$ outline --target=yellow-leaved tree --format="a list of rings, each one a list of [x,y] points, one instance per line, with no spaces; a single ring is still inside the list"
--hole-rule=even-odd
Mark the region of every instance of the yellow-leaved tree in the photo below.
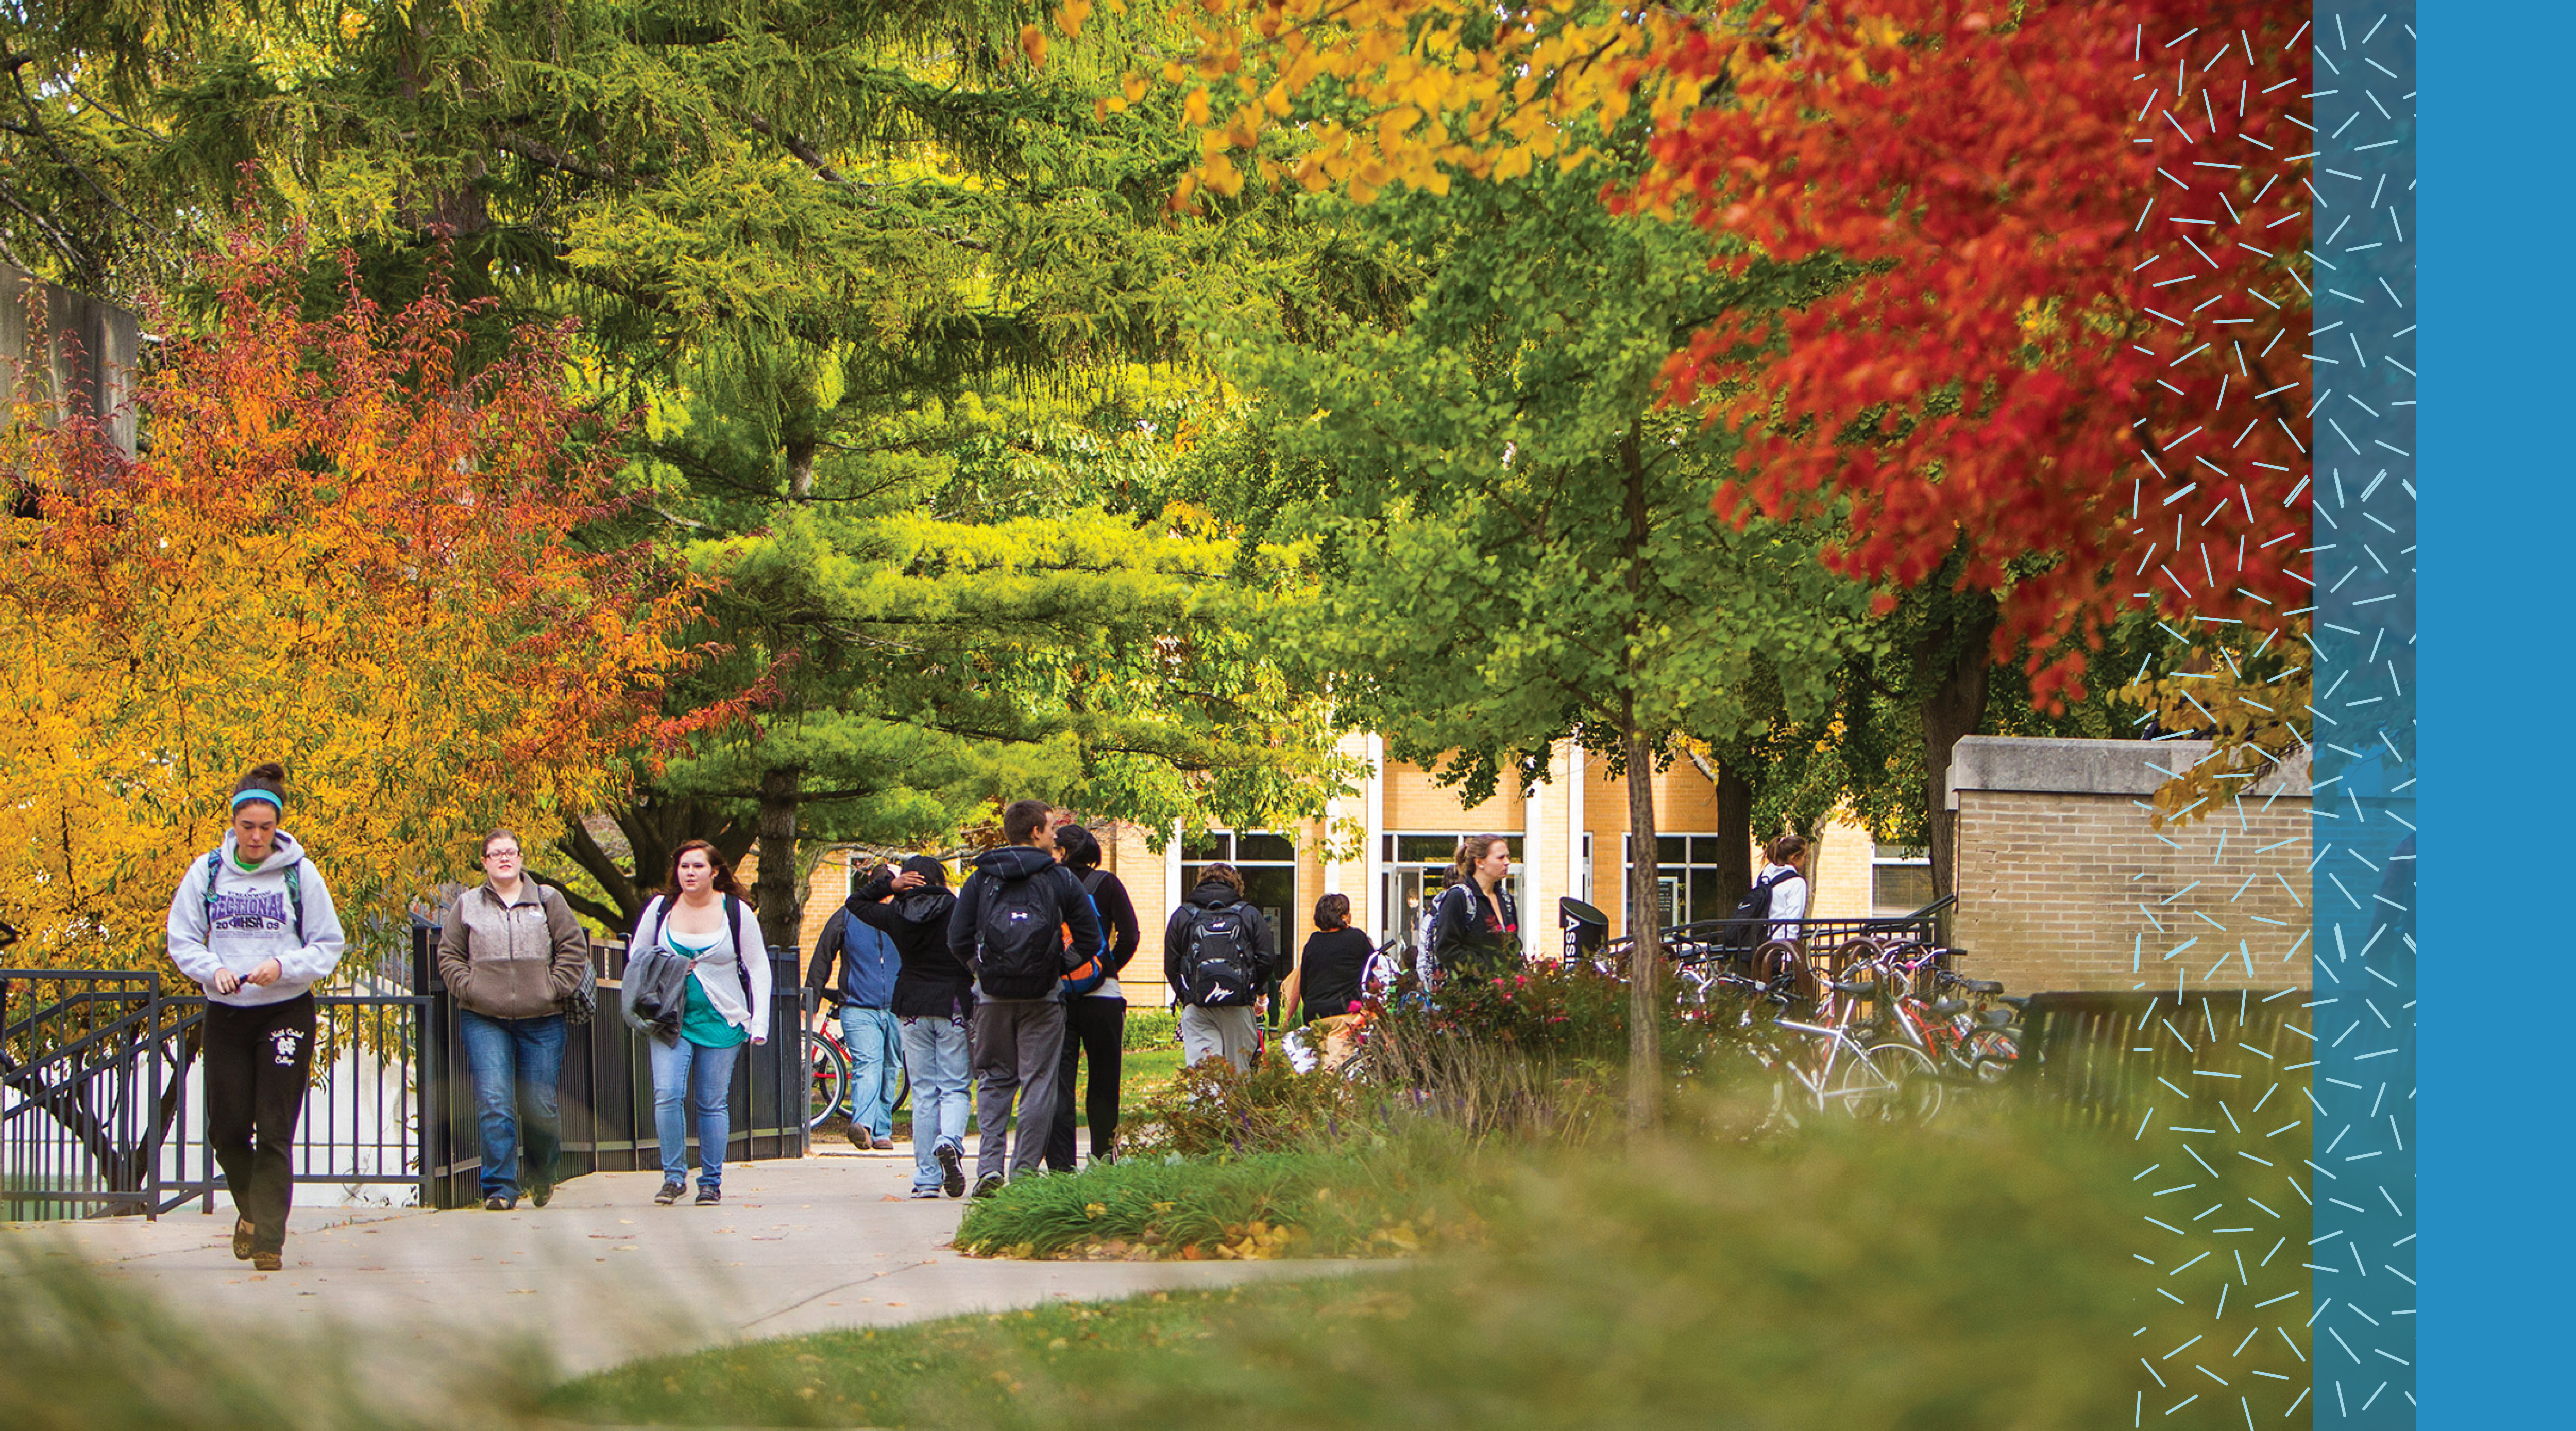
[[[611,795],[634,750],[678,734],[656,724],[656,693],[690,654],[677,640],[696,589],[654,553],[580,542],[612,508],[610,427],[584,415],[571,396],[558,332],[520,331],[503,359],[469,375],[460,366],[466,310],[441,284],[390,313],[346,285],[332,314],[298,312],[308,255],[301,239],[243,229],[203,260],[214,300],[207,332],[169,341],[141,390],[143,446],[129,461],[89,426],[18,424],[0,461],[8,507],[0,522],[0,909],[26,936],[9,958],[17,967],[158,967],[168,904],[188,862],[220,842],[233,781],[255,762],[281,760],[291,775],[284,821],[329,880],[357,957],[399,949],[409,902],[473,863],[476,832],[504,821],[543,830]]]

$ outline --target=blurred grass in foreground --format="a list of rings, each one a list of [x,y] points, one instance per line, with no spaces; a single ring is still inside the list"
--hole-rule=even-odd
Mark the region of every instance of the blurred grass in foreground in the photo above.
[[[162,1304],[110,1281],[68,1255],[57,1256],[39,1234],[14,1234],[0,1246],[0,1431],[407,1431],[453,1423],[457,1407],[484,1424],[511,1424],[532,1416],[534,1395],[547,1381],[540,1355],[523,1346],[492,1345],[458,1348],[455,1364],[428,1370],[406,1366],[404,1403],[394,1402],[365,1345],[323,1341],[291,1331],[283,1314],[271,1323]]]
[[[1377,1273],[790,1339],[638,1364],[564,1386],[546,1404],[559,1416],[631,1423],[990,1428],[1347,1428],[1400,1425],[1416,1431],[1705,1425],[1797,1431],[1844,1426],[1991,1431],[2126,1423],[2132,1406],[2124,1368],[2142,1312],[2110,1249],[2136,1240],[2116,1152],[2052,1129],[1962,1119],[1925,1132],[1824,1124],[1764,1145],[1664,1142],[1622,1152],[1531,1154],[1507,1168],[1484,1246]]]

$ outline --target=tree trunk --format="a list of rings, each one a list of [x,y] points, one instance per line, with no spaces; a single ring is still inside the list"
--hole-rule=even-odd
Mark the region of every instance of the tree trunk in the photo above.
[[[1630,845],[1630,1046],[1627,1121],[1631,1132],[1651,1131],[1660,1121],[1663,1081],[1660,1045],[1661,986],[1663,978],[1652,749],[1637,719],[1632,687],[1621,694],[1617,719],[1627,783]],[[1644,594],[1646,551],[1651,532],[1641,418],[1633,418],[1620,447],[1626,539],[1624,546],[1624,580],[1630,605],[1622,641],[1622,657],[1636,661]]]
[[[798,944],[799,914],[797,907],[797,831],[803,769],[790,767],[762,771],[758,828],[759,868],[753,895],[760,922],[770,944]]]
[[[1716,868],[1717,886],[1722,894],[1733,893],[1740,899],[1750,889],[1754,876],[1751,783],[1737,768],[1722,761],[1715,765],[1716,828],[1719,838],[1719,860]],[[1713,913],[1694,910],[1695,919],[1722,918],[1733,912],[1733,905]]]
[[[650,898],[669,884],[673,851],[688,838],[708,838],[728,866],[736,865],[753,843],[756,833],[695,800],[663,798],[647,794],[615,812],[613,817],[628,846],[628,863],[622,866],[579,819],[569,819],[555,846],[593,878],[608,897],[606,905],[565,890],[567,901],[577,913],[598,921],[614,935],[629,930]]]
[[[1919,713],[1925,748],[1926,788],[1931,865],[1936,897],[1955,893],[1955,813],[1947,808],[1947,773],[1956,741],[1978,731],[1987,704],[1990,666],[1990,642],[1998,614],[1992,601],[1981,604],[1979,614],[1952,627],[1947,640],[1924,654],[1927,660],[1946,661],[1922,698]]]
[[[817,445],[816,438],[809,432],[788,441],[784,448],[787,464],[790,500],[801,502],[811,500]]]
[[[1653,751],[1632,718],[1623,715],[1621,732],[1627,784],[1630,849],[1629,930],[1633,942],[1628,971],[1631,990],[1627,1120],[1631,1131],[1648,1131],[1660,1121],[1663,1079],[1660,1051],[1660,1019],[1663,950],[1660,942],[1656,819],[1653,794]]]

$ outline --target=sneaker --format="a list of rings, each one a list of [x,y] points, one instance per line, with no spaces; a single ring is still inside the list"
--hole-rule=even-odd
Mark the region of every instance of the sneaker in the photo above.
[[[980,1199],[990,1198],[998,1194],[1004,1186],[1004,1177],[997,1172],[983,1175],[977,1182],[973,1191],[973,1197]]]
[[[250,1260],[253,1255],[254,1228],[246,1218],[238,1218],[231,1239],[231,1253],[238,1260]]]
[[[721,1199],[721,1193],[719,1188],[702,1186],[698,1191],[694,1200],[695,1205],[702,1206],[717,1204]]]
[[[488,1211],[505,1212],[514,1210],[516,1203],[516,1197],[496,1195],[484,1199],[484,1209]]]
[[[253,1252],[249,1259],[255,1271],[263,1272],[276,1272],[282,1270],[282,1254],[278,1252]]]
[[[964,1195],[966,1188],[961,1152],[954,1144],[941,1143],[934,1149],[934,1156],[943,1171],[943,1187],[947,1198],[958,1198]]]
[[[943,1195],[943,1190],[937,1186],[913,1188],[908,1195],[910,1199],[928,1199],[933,1200],[940,1199]]]
[[[555,1192],[551,1184],[534,1186],[530,1191],[530,1199],[534,1207],[543,1208],[547,1206]]]
[[[895,1144],[891,1137],[880,1135],[873,1139],[873,1151],[890,1151],[894,1149]]]
[[[658,1205],[665,1206],[674,1205],[686,1190],[682,1182],[675,1180],[665,1182],[655,1196],[653,1201]]]

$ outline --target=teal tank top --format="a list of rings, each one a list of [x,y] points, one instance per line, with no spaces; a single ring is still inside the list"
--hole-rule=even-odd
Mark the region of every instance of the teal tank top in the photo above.
[[[680,1036],[696,1046],[708,1048],[730,1048],[746,1042],[748,1037],[744,1030],[726,1020],[707,999],[695,970],[685,984],[685,1004],[680,1029]],[[674,949],[693,958],[701,958],[726,940],[722,933],[703,936],[683,934],[677,931],[666,931],[662,938]]]

